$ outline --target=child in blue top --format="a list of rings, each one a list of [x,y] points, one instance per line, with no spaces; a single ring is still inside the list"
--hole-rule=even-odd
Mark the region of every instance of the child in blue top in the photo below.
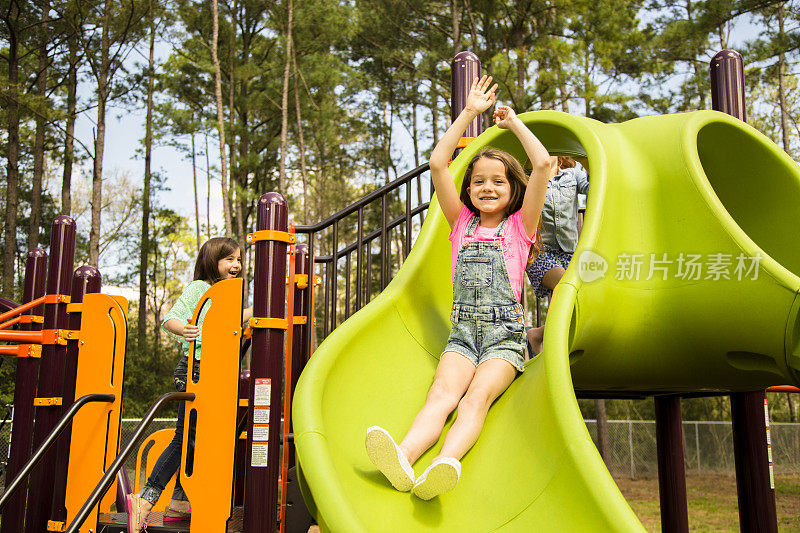
[[[579,168],[573,158],[565,156],[558,156],[551,159],[557,173],[549,182],[541,218],[540,231],[537,239],[535,257],[526,270],[528,278],[535,293],[538,298],[550,297],[554,288],[561,280],[575,251],[578,240],[578,194],[587,194],[589,185],[588,174],[584,168]],[[531,348],[532,356],[541,352],[543,342],[544,326],[528,329],[527,336]]]
[[[185,392],[189,365],[189,355],[191,343],[195,343],[194,359],[199,362],[201,355],[201,337],[203,320],[210,305],[205,305],[201,311],[196,325],[189,323],[195,308],[206,291],[215,283],[222,280],[236,278],[241,275],[241,249],[234,239],[218,237],[210,239],[203,244],[198,255],[194,270],[194,281],[188,284],[172,308],[162,319],[162,328],[181,343],[183,354],[174,371],[174,382],[178,392]],[[127,496],[128,510],[128,533],[138,533],[146,524],[148,514],[159,498],[166,485],[179,468],[181,460],[181,448],[184,424],[184,402],[180,402],[174,438],[158,458],[145,485],[139,495]],[[171,502],[164,512],[164,521],[188,520],[191,513],[189,502],[180,484],[180,476],[177,476]],[[194,445],[194,427],[190,425],[187,449],[192,450]],[[192,361],[193,382],[199,380],[199,364]],[[244,321],[249,320],[253,309],[244,309]]]
[[[532,163],[531,177],[528,181],[519,162],[509,154],[495,149],[482,151],[468,164],[460,194],[456,190],[448,163],[460,137],[471,122],[495,103],[497,85],[491,86],[491,76],[474,80],[464,109],[447,131],[431,155],[430,168],[440,206],[451,228],[454,290],[451,333],[437,367],[426,401],[398,446],[386,430],[374,425],[367,430],[366,447],[368,457],[398,491],[410,491],[421,499],[428,500],[455,487],[461,472],[460,460],[477,440],[489,408],[523,369],[524,321],[520,300],[525,268],[540,216],[550,174],[550,158],[546,149],[509,107],[499,106],[494,113],[495,125],[514,132]],[[447,417],[457,407],[457,419],[446,436],[440,453],[416,481],[411,465],[440,438]]]

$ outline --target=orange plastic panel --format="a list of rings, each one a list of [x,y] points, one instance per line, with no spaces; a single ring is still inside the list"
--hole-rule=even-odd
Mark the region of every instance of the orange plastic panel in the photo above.
[[[89,403],[75,416],[72,426],[66,501],[67,513],[67,524],[71,522],[116,455],[119,442],[123,374],[126,342],[128,301],[121,297],[95,293],[84,296],[81,325],[81,331],[92,333],[80,336],[75,398],[90,394],[115,394],[115,401],[111,403]],[[81,527],[80,532],[96,531],[97,508],[95,508]]]
[[[200,360],[200,376],[197,383],[187,379],[187,392],[196,394],[195,400],[186,404],[184,435],[188,435],[188,429],[192,411],[197,411],[195,445],[192,475],[186,475],[186,439],[184,439],[181,468],[181,483],[191,503],[192,509],[191,531],[225,531],[232,507],[234,456],[236,437],[236,417],[238,405],[239,353],[242,334],[242,279],[222,280],[207,290],[194,312],[193,323],[207,299],[212,300],[204,319],[202,334],[202,356]]]
[[[139,494],[160,455],[166,448],[173,438],[175,433],[174,429],[163,429],[153,433],[143,440],[138,450],[135,464],[134,481],[134,487],[133,492]],[[154,511],[163,511],[169,503],[172,495],[175,483],[175,476],[173,476],[167,484],[159,499],[152,509]],[[143,454],[147,452],[146,456]]]

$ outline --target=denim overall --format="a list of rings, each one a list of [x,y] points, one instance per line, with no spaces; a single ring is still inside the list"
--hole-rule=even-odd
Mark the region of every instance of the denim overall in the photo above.
[[[502,249],[504,231],[507,223],[505,218],[497,228],[492,241],[469,241],[461,247],[457,257],[454,280],[453,308],[451,314],[452,330],[444,351],[454,351],[464,356],[477,366],[485,360],[499,358],[507,361],[521,373],[524,369],[524,324],[523,311],[512,289]],[[479,223],[479,217],[473,216],[464,232],[467,237],[473,236]]]

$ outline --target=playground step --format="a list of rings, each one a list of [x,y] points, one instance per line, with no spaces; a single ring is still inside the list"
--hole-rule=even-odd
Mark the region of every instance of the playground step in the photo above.
[[[188,533],[190,530],[190,521],[178,522],[167,522],[165,526],[163,519],[163,512],[152,512],[148,518],[147,529],[148,533]],[[98,530],[107,533],[127,533],[127,513],[110,513],[108,514],[100,514],[98,524]],[[227,529],[228,533],[241,532],[243,529],[243,511],[241,507],[235,507]]]

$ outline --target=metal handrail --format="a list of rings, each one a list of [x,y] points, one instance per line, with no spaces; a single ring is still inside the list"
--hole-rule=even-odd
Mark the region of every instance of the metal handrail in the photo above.
[[[17,488],[22,485],[22,482],[50,448],[56,441],[63,431],[67,428],[74,417],[83,406],[89,403],[98,402],[104,402],[109,403],[115,401],[115,395],[111,394],[88,394],[78,399],[71,407],[49,434],[36,451],[22,468],[16,476],[8,485],[0,498],[0,511],[10,498]]]
[[[429,170],[429,163],[425,163],[387,184],[369,193],[360,199],[325,219],[315,224],[309,225],[297,225],[295,231],[298,233],[307,233],[316,232],[332,225],[334,221],[339,220],[355,212],[360,208],[365,207],[373,201],[400,187],[402,185],[409,182],[414,178]]]
[[[165,404],[174,401],[192,401],[196,398],[194,393],[178,392],[164,394],[150,407],[137,427],[132,437],[114,461],[109,467],[67,529],[65,533],[76,533],[112,482],[120,468],[139,442],[141,438],[157,414]]]
[[[340,257],[357,250],[358,243],[352,243],[339,250],[336,254]],[[362,237],[364,244],[368,243],[381,235],[381,230],[378,229]],[[405,215],[398,217],[387,224],[387,230],[393,229],[405,221]],[[427,202],[415,208],[410,211],[412,217],[428,209],[430,202]],[[333,261],[333,255],[316,256],[316,263],[327,263]]]
[[[388,242],[391,230],[405,223],[404,240],[400,253],[405,257],[411,252],[412,218],[428,209],[430,202],[422,202],[422,198],[417,199],[421,205],[411,208],[411,183],[414,178],[422,179],[422,175],[430,170],[429,164],[425,163],[371,192],[338,212],[315,224],[296,226],[295,233],[307,235],[308,255],[308,271],[313,273],[315,264],[324,265],[322,276],[324,280],[323,293],[319,301],[322,307],[321,333],[323,338],[339,324],[339,308],[338,282],[341,276],[344,282],[344,319],[351,315],[351,291],[352,271],[355,267],[355,311],[371,300],[373,285],[368,248],[374,240],[380,239],[380,291],[387,286],[391,275],[391,247]],[[339,248],[339,222],[356,212],[358,216],[356,240]],[[381,219],[379,228],[364,235],[364,208],[376,201],[380,201]],[[388,221],[389,195],[405,184],[405,213]],[[330,254],[317,256],[314,252],[315,242],[320,232],[330,229],[332,242]],[[310,292],[307,304],[310,314],[314,313]],[[338,260],[345,258],[344,272],[339,268]]]

